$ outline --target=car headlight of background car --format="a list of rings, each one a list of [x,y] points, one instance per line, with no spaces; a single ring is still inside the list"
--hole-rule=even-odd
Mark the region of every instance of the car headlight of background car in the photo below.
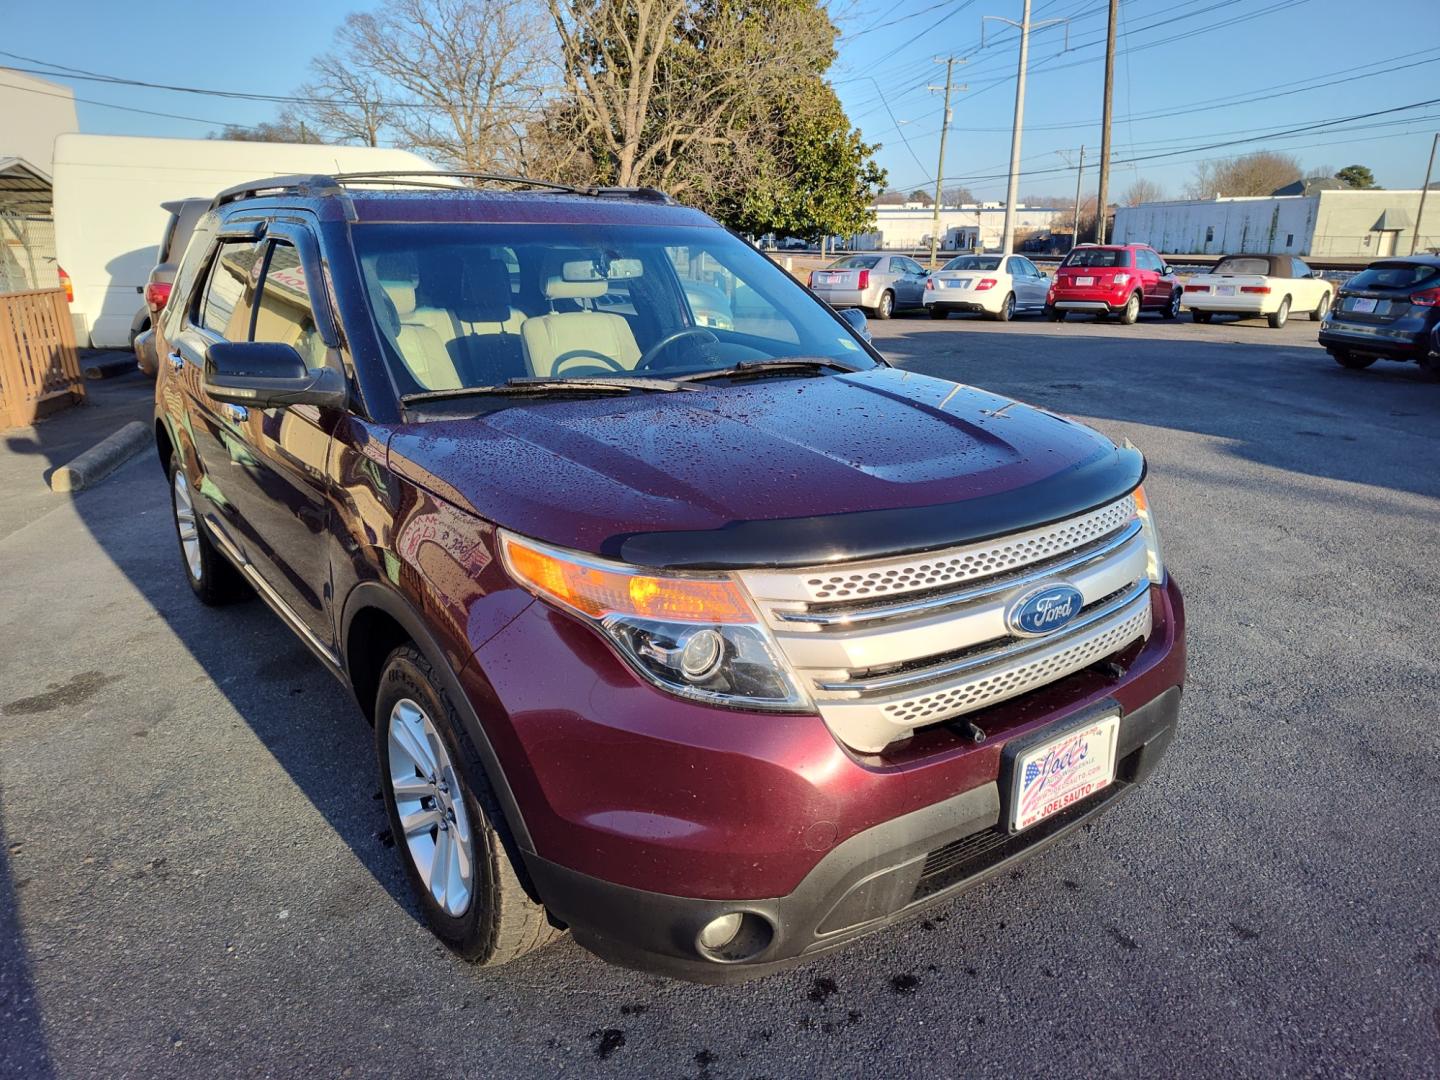
[[[809,698],[783,658],[738,581],[730,574],[681,575],[641,569],[532,541],[501,530],[500,543],[504,564],[511,577],[536,595],[569,610],[600,630],[638,674],[658,687],[679,696],[732,707],[789,711],[814,711]]]

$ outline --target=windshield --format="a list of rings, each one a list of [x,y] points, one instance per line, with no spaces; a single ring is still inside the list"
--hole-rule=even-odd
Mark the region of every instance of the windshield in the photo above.
[[[504,224],[358,224],[353,232],[363,276],[400,395],[498,385],[515,378],[590,379],[638,374],[661,377],[729,368],[745,362],[787,357],[820,357],[858,370],[878,366],[847,329],[764,255],[720,228]]]
[[[1065,267],[1084,267],[1091,268],[1124,267],[1129,265],[1128,251],[1121,249],[1091,248],[1077,248],[1069,253],[1061,265]]]
[[[966,270],[993,271],[998,269],[1000,264],[1000,257],[968,256],[961,256],[951,260],[944,265],[943,270]]]
[[[1213,273],[1223,275],[1252,275],[1267,276],[1270,272],[1270,263],[1268,259],[1257,257],[1238,257],[1222,259],[1214,268]]]
[[[1434,279],[1440,278],[1440,268],[1422,264],[1397,264],[1373,265],[1345,282],[1346,289],[1406,289],[1434,283]]]

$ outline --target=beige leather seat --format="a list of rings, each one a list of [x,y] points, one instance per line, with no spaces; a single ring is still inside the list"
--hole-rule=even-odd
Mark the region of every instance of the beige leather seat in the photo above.
[[[574,312],[552,313],[527,319],[520,328],[526,357],[532,373],[539,377],[616,370],[595,357],[596,353],[614,360],[625,370],[633,370],[641,354],[628,322],[618,314],[588,310]],[[546,278],[544,289],[547,300],[570,299],[585,301],[603,296],[609,288],[607,281],[567,281],[561,274]]]
[[[443,338],[425,322],[416,319],[416,287],[411,281],[382,281],[381,285],[393,308],[395,322],[388,326],[403,361],[418,384],[425,390],[455,389],[462,385],[462,379],[447,347],[448,334]]]

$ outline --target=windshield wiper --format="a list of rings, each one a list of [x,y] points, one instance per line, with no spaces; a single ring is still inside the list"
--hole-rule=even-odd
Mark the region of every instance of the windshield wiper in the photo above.
[[[731,367],[701,372],[679,377],[678,381],[689,382],[702,381],[715,378],[741,376],[754,373],[815,370],[826,369],[849,373],[861,370],[838,361],[823,357],[807,357],[797,356],[742,361]]]
[[[638,376],[564,379],[526,376],[510,378],[503,384],[418,392],[400,396],[403,405],[485,395],[513,396],[576,393],[611,392],[624,393],[635,390],[670,392],[693,389],[673,380]]]

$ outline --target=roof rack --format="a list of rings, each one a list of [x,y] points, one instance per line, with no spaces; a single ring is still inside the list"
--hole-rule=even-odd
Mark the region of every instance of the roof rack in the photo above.
[[[466,180],[507,184],[544,191],[599,198],[632,198],[672,205],[675,201],[662,191],[652,187],[581,187],[520,176],[456,170],[405,170],[401,171],[373,171],[327,174],[302,174],[278,176],[235,185],[218,193],[211,203],[211,209],[242,199],[273,193],[294,193],[305,197],[342,194],[349,187],[377,186],[422,188],[436,190],[465,190],[455,180]]]

